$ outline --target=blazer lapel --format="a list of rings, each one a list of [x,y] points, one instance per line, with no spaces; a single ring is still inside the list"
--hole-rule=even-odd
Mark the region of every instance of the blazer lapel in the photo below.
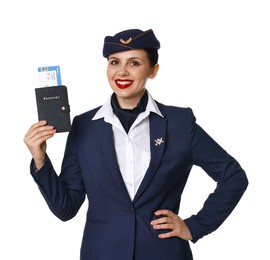
[[[167,122],[166,118],[164,118],[154,113],[151,113],[149,118],[150,122],[150,142],[151,158],[149,166],[147,171],[137,192],[134,198],[133,202],[135,203],[135,201],[139,198],[150,183],[150,182],[154,176],[159,165],[162,159],[166,143],[166,130]]]
[[[126,190],[126,187],[121,174],[118,163],[117,164],[116,150],[115,152],[113,133],[111,124],[104,122],[104,120],[97,120],[96,124],[97,122],[96,128],[104,158],[104,163],[108,165],[107,166],[119,187],[119,188]]]

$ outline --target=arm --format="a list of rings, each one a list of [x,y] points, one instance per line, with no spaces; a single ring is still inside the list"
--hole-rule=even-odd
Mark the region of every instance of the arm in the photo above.
[[[156,215],[161,217],[151,222],[154,229],[169,229],[172,231],[159,235],[160,238],[167,238],[176,236],[185,240],[191,240],[194,242],[217,229],[230,214],[239,201],[246,189],[248,184],[248,180],[244,171],[236,160],[231,156],[222,148],[200,127],[196,124],[194,115],[190,109],[188,111],[188,135],[190,138],[190,150],[193,160],[193,164],[197,165],[203,168],[205,171],[217,184],[215,191],[211,193],[205,202],[202,209],[196,214],[187,219],[183,220],[176,214],[171,211],[166,209],[155,212]]]
[[[62,169],[60,176],[56,174],[49,158],[46,153],[46,140],[50,138],[54,135],[55,131],[52,126],[46,126],[46,121],[42,121],[35,124],[30,128],[25,137],[24,141],[29,149],[33,157],[30,168],[31,173],[51,211],[60,219],[64,221],[68,220],[75,216],[83,202],[85,198],[85,194],[84,187],[78,164],[75,160],[76,154],[70,160],[70,165],[76,165],[76,168]],[[67,143],[66,151],[71,151],[75,148],[67,144],[70,143],[75,143],[70,141]]]
[[[185,220],[185,222],[189,228],[194,242],[217,229],[231,213],[243,195],[248,185],[248,181],[245,173],[238,162],[230,155],[205,132],[201,127],[196,124],[194,115],[190,109],[190,142],[192,155],[194,164],[200,166],[217,184],[216,189],[209,195],[202,208],[198,213]]]

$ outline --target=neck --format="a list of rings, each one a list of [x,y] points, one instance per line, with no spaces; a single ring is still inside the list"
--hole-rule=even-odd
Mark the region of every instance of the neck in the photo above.
[[[123,98],[116,96],[118,104],[121,109],[129,109],[131,110],[135,108],[138,104],[145,93],[146,90],[145,89],[135,97],[129,98],[131,99],[125,98]]]

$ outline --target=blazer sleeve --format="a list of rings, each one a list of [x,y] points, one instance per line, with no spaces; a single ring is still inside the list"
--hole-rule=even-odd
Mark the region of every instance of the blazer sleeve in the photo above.
[[[217,184],[214,192],[209,195],[202,208],[197,214],[184,220],[189,228],[193,238],[194,243],[201,238],[217,229],[231,213],[244,193],[248,185],[248,180],[245,172],[237,161],[230,155],[215,141],[198,125],[196,123],[196,119],[191,109],[189,109],[189,125],[190,147],[194,164],[202,168]]]
[[[54,169],[50,159],[47,154],[45,163],[41,169],[35,173],[33,160],[31,161],[30,170],[31,174],[38,186],[40,191],[53,214],[63,221],[66,221],[74,217],[77,213],[85,199],[85,189],[83,179],[77,157],[76,152],[76,136],[74,126],[69,134],[66,146],[65,154],[60,175],[58,176]]]

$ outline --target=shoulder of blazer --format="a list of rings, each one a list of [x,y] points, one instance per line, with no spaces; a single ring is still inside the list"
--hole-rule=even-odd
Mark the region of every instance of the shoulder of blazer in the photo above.
[[[97,122],[92,120],[92,119],[97,112],[101,106],[100,106],[85,112],[81,114],[77,115],[73,118],[72,125],[72,129],[81,129],[87,127],[94,124],[91,123],[93,122]]]
[[[97,107],[91,110],[85,112],[81,114],[75,116],[74,119],[76,119],[77,122],[77,120],[79,121],[83,121],[87,119],[90,119],[90,121],[101,107],[100,105],[99,107]]]
[[[155,101],[157,105],[160,110],[160,111],[164,117],[172,116],[176,115],[177,116],[184,116],[188,114],[189,115],[193,115],[192,109],[189,107],[180,107],[171,105],[167,105],[160,103],[156,101]]]

